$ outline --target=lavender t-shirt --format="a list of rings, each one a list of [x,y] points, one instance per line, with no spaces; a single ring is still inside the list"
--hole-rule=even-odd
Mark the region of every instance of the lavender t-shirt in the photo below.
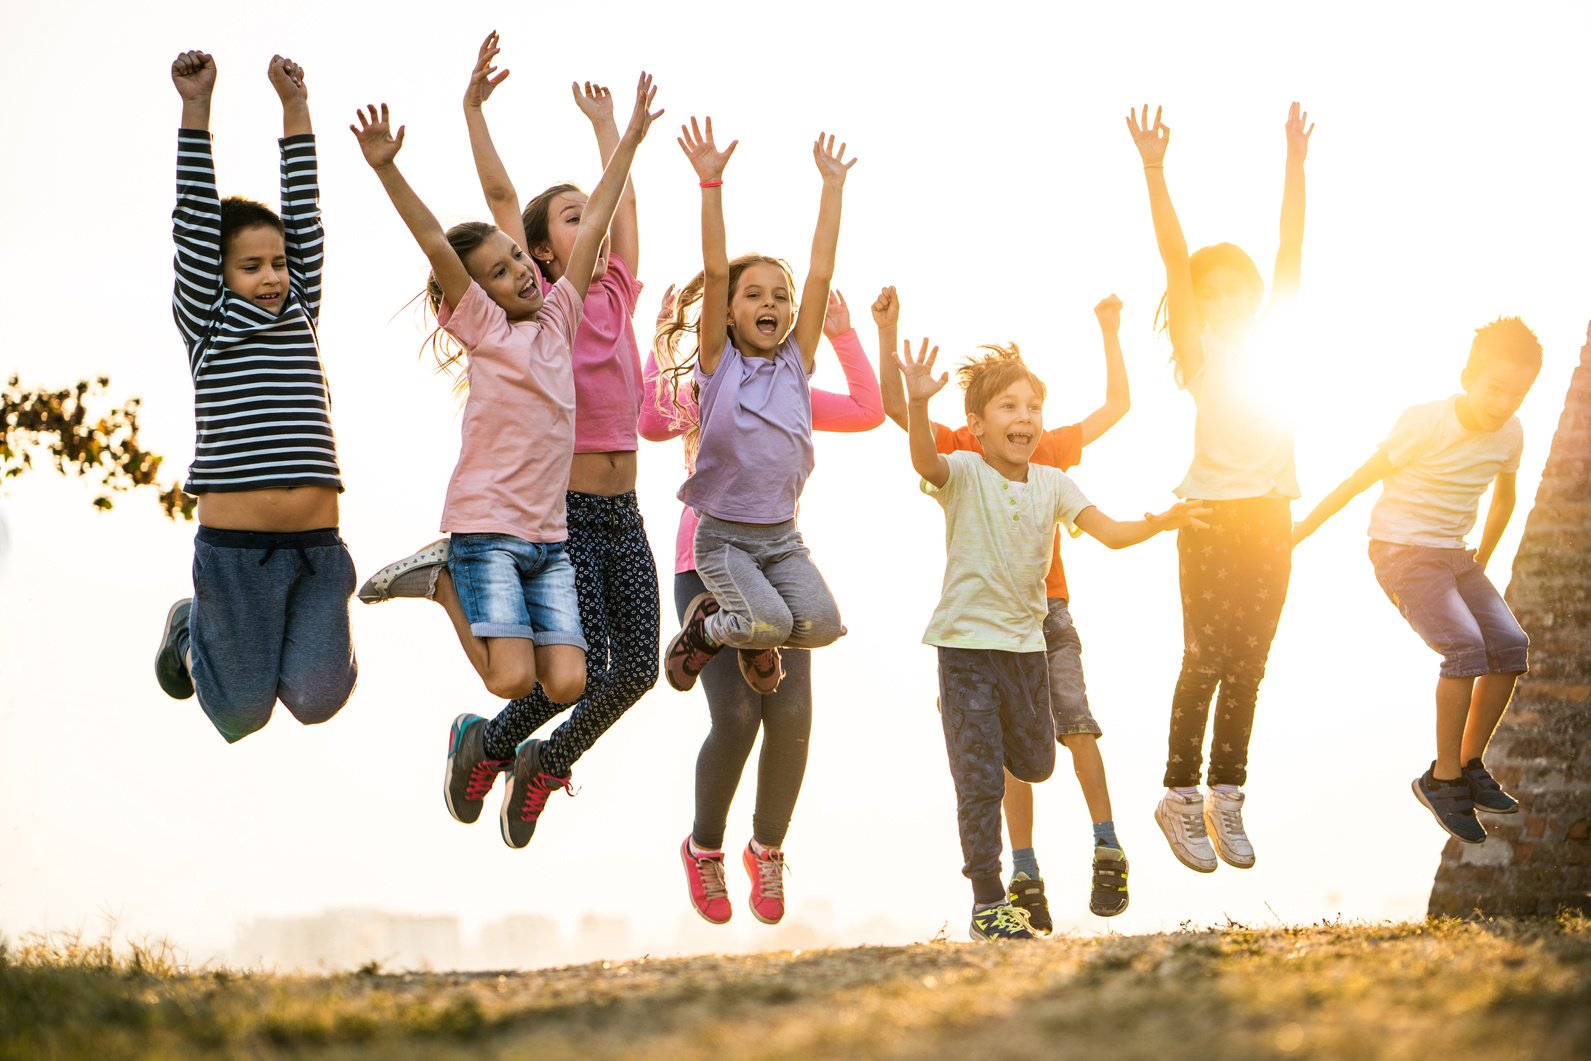
[[[715,373],[707,375],[697,366],[701,431],[695,469],[678,493],[679,500],[699,512],[726,521],[771,524],[794,519],[801,490],[814,465],[809,379],[794,336],[787,338],[770,358],[746,357],[728,340]]]

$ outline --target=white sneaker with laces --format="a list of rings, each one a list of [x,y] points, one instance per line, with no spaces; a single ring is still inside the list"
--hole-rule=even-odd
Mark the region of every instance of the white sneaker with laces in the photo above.
[[[1217,868],[1218,862],[1205,827],[1205,800],[1199,793],[1185,794],[1169,788],[1155,809],[1154,817],[1167,839],[1176,858],[1189,868],[1202,873],[1212,872]]]
[[[1211,786],[1205,801],[1203,815],[1208,834],[1220,859],[1235,868],[1251,868],[1255,863],[1255,853],[1243,825],[1241,813],[1245,796],[1241,789],[1222,790]]]

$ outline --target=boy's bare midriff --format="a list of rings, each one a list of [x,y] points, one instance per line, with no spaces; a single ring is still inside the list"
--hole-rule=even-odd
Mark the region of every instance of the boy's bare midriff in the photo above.
[[[200,496],[197,507],[197,515],[200,525],[214,529],[287,533],[337,527],[339,522],[338,491],[321,485],[248,491],[207,493]]]
[[[568,491],[610,497],[625,493],[635,488],[637,476],[636,452],[632,451],[619,451],[575,453],[570,471]]]

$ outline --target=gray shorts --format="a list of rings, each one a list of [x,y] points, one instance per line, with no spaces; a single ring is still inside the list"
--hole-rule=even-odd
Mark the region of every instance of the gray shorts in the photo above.
[[[334,528],[296,533],[243,532],[200,527],[196,536],[193,569],[194,597],[189,623],[193,682],[200,705],[226,741],[234,742],[266,725],[278,699],[303,724],[322,723],[337,713],[350,697],[358,674],[352,645],[348,609],[357,581],[350,553]]]
[[[1049,676],[1050,699],[1057,739],[1074,734],[1102,735],[1102,730],[1090,711],[1087,698],[1081,659],[1080,639],[1071,618],[1066,599],[1049,598],[1048,613],[1043,625]]]

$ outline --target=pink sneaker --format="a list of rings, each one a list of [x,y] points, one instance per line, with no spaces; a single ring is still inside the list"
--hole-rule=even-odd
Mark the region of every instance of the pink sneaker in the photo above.
[[[732,911],[727,895],[723,852],[719,852],[696,857],[691,852],[689,835],[680,848],[682,861],[686,870],[688,887],[694,908],[703,919],[713,924],[725,924],[731,919]]]
[[[750,904],[754,916],[764,924],[778,924],[784,915],[783,877],[785,866],[782,850],[778,848],[767,848],[759,855],[749,842],[743,853],[743,863],[751,882]]]
[[[781,653],[779,647],[765,650],[738,650],[738,662],[743,678],[754,692],[766,696],[776,692],[784,676]]]
[[[684,622],[680,631],[669,643],[664,653],[664,673],[669,684],[678,691],[687,692],[693,688],[699,674],[718,652],[720,647],[709,644],[706,637],[705,620],[719,610],[719,605],[710,593],[704,592],[696,596],[686,608]]]

